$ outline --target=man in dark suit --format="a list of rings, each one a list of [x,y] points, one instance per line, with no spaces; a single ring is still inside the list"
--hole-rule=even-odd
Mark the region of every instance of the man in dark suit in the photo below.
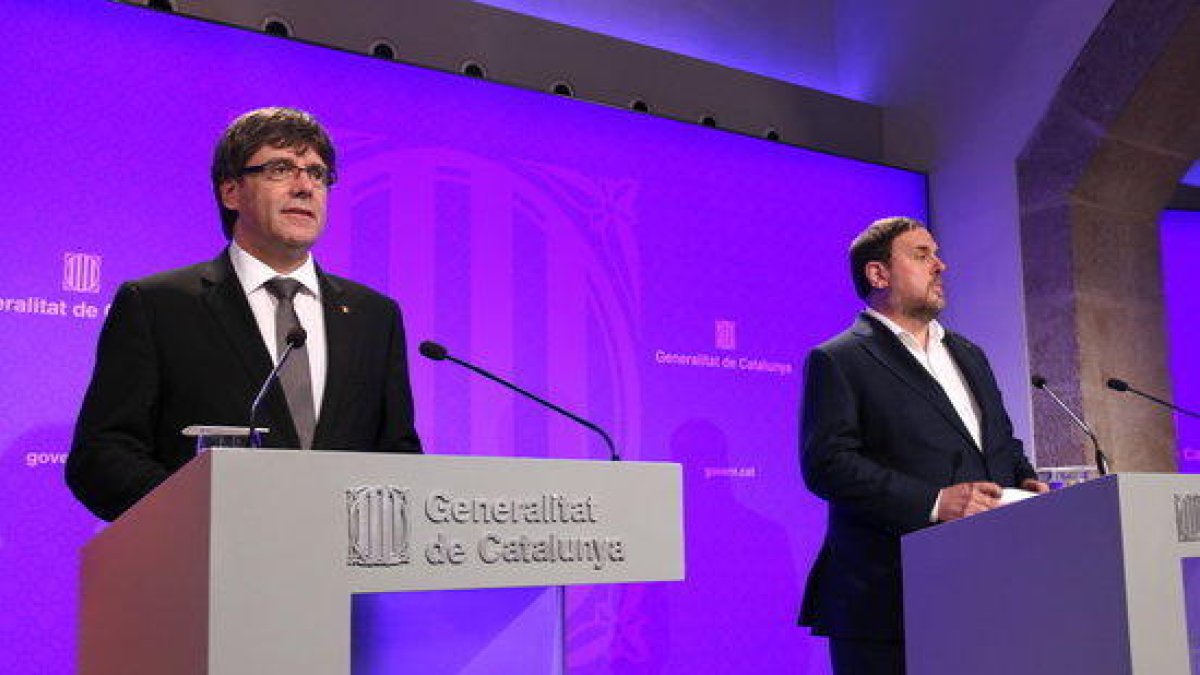
[[[954,520],[999,506],[1002,486],[1045,492],[1014,434],[988,361],[978,346],[941,326],[936,319],[946,303],[942,277],[945,268],[932,235],[918,220],[890,217],[876,222],[856,238],[850,249],[850,266],[857,293],[869,305],[851,328],[812,350],[806,361],[801,446],[802,472],[809,490],[828,502],[827,533],[807,583],[800,623],[829,638],[834,672],[840,674],[904,673],[900,536],[940,521]]]
[[[277,382],[268,392],[259,422],[271,431],[263,437],[263,447],[400,452],[422,452],[415,429],[404,332],[396,302],[359,284],[321,272],[309,252],[325,228],[328,190],[336,178],[335,151],[325,130],[308,113],[284,107],[247,112],[228,127],[216,149],[212,169],[213,185],[229,246],[215,260],[125,283],[119,289],[100,336],[94,373],[82,406],[66,468],[67,483],[79,499],[100,518],[114,520],[195,455],[194,440],[181,436],[181,428],[194,424],[246,426],[252,400],[289,341],[304,333],[303,345],[294,348]]]

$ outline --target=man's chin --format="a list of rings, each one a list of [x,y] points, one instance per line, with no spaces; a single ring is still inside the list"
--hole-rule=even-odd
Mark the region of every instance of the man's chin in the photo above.
[[[306,251],[312,248],[317,242],[319,238],[319,233],[307,232],[295,233],[279,238],[279,243],[284,247],[296,251]]]
[[[916,308],[910,313],[911,317],[924,323],[928,323],[937,319],[944,308],[945,302],[937,303],[932,302]]]
[[[295,238],[283,241],[283,246],[294,251],[306,251],[312,248],[316,242],[316,238]]]

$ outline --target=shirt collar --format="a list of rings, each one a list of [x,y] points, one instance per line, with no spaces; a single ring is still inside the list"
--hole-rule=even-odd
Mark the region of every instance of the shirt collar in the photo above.
[[[265,282],[277,277],[293,278],[302,284],[304,291],[315,297],[320,298],[319,285],[313,258],[310,253],[301,266],[289,274],[282,275],[243,249],[236,242],[231,241],[229,247],[230,260],[245,294],[249,295],[261,288]]]
[[[869,307],[865,309],[865,313],[879,321],[885,326],[906,344],[917,345],[915,337],[895,322],[875,309]],[[930,340],[929,344],[939,344],[944,340],[945,334],[945,328],[935,319],[930,322],[929,327],[929,336]]]

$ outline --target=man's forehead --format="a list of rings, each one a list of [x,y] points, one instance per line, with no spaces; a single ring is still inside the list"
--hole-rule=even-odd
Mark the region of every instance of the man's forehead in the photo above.
[[[274,158],[277,157],[291,157],[302,158],[308,156],[319,159],[319,154],[309,145],[296,146],[267,144],[262,146],[255,151],[250,157]]]

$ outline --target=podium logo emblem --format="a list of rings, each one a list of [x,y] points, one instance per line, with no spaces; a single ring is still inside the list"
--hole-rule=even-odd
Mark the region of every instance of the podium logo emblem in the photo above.
[[[1178,542],[1195,542],[1200,541],[1200,494],[1176,494],[1174,497]]]
[[[348,566],[394,566],[408,563],[410,542],[409,491],[395,486],[365,486],[346,489],[346,499],[348,530]]]

